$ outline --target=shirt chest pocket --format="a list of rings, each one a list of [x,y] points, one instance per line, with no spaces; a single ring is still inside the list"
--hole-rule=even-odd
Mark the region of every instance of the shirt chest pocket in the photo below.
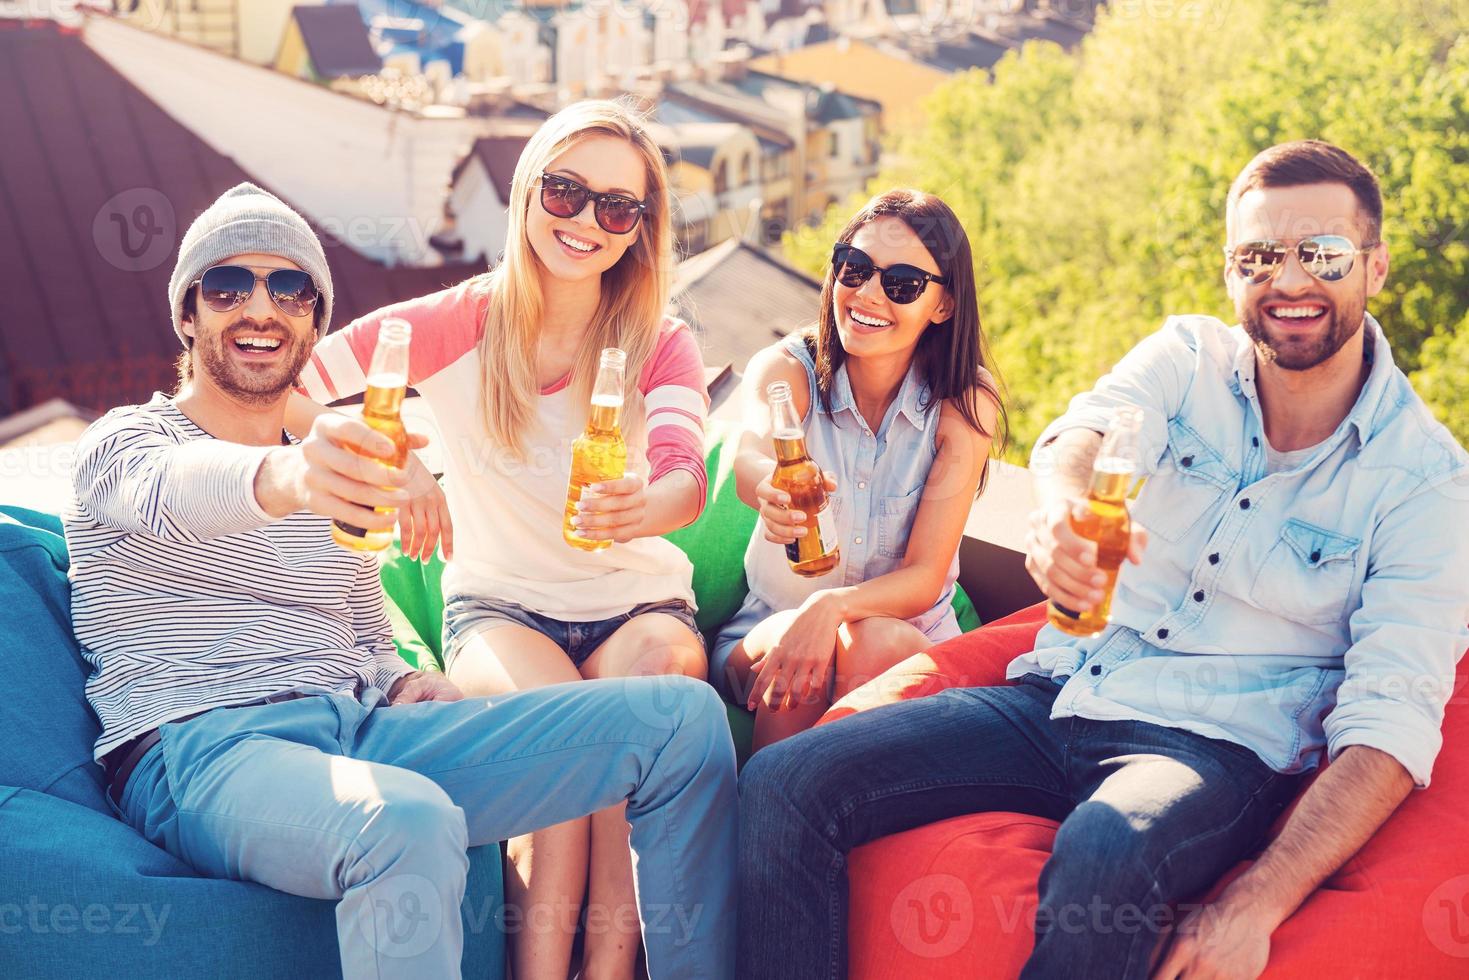
[[[1238,485],[1238,475],[1221,455],[1206,442],[1199,433],[1180,419],[1175,418],[1169,421],[1169,442],[1157,473],[1148,479],[1133,511],[1135,519],[1151,532],[1168,541],[1177,542],[1190,533],[1204,516],[1215,508],[1222,498],[1234,492]]]
[[[1340,623],[1344,618],[1356,575],[1360,539],[1320,528],[1293,517],[1285,522],[1277,540],[1268,553],[1252,587],[1251,598],[1260,608],[1292,621],[1310,625]]]
[[[883,497],[879,498],[878,532],[878,553],[884,557],[898,559],[905,557],[911,531],[922,494],[923,485],[906,495]]]

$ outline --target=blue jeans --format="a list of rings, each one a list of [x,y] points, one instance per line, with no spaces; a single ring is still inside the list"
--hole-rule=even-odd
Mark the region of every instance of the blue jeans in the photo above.
[[[734,756],[723,706],[708,685],[678,675],[578,682],[489,698],[386,706],[376,688],[357,698],[327,693],[278,704],[216,709],[187,721],[162,725],[160,743],[136,766],[124,789],[119,814],[140,833],[206,875],[254,881],[291,894],[338,900],[336,919],[344,978],[458,977],[464,936],[460,913],[471,846],[497,842],[627,801],[644,938],[651,977],[732,978],[737,828]]]
[[[949,689],[930,697],[879,707],[783,740],[753,755],[740,777],[741,825],[739,975],[753,977],[840,978],[847,970],[847,852],[866,841],[951,817],[985,811],[1021,812],[1059,820],[1061,825],[1040,878],[1036,944],[1022,977],[1146,977],[1153,949],[1173,913],[1168,904],[1203,893],[1233,864],[1252,850],[1299,787],[1299,777],[1278,775],[1242,746],[1144,722],[1049,718],[1058,685],[1035,674],[1012,686]]]

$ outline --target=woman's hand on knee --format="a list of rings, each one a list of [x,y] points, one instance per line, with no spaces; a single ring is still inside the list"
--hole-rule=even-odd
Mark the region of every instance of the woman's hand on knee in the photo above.
[[[769,647],[760,661],[746,706],[752,711],[763,704],[767,709],[777,711],[798,706],[821,694],[835,655],[838,629],[843,621],[841,602],[831,593],[818,592],[806,600],[787,626]]]

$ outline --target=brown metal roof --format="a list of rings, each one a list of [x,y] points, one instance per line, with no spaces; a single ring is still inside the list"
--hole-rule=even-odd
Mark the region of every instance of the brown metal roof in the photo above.
[[[816,322],[822,283],[740,239],[730,239],[679,263],[675,276],[672,299],[681,317],[690,323],[700,341],[706,365],[732,364],[736,371],[742,372],[751,356],[792,331]]]
[[[292,13],[309,53],[314,71],[320,78],[329,79],[379,73],[383,66],[382,59],[373,48],[367,27],[356,4],[332,6],[296,6]]]
[[[178,343],[171,329],[166,293],[178,242],[191,220],[225,190],[246,179],[266,186],[173,119],[86,46],[80,37],[49,22],[0,20],[0,226],[0,417],[56,397],[93,410],[146,401],[154,390],[171,390]],[[336,326],[391,302],[430,292],[483,270],[477,263],[429,268],[386,267],[355,252],[319,230],[334,274]]]
[[[524,148],[529,140],[529,136],[497,136],[477,138],[470,152],[456,167],[451,177],[451,184],[456,183],[470,161],[474,159],[480,160],[489,176],[502,203],[508,203],[510,199],[510,190],[515,167]]]

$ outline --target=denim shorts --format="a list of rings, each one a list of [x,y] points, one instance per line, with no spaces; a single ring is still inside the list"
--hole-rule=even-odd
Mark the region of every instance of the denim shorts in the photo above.
[[[500,625],[521,625],[541,633],[562,648],[578,669],[599,646],[623,625],[635,617],[647,613],[660,613],[672,616],[686,626],[703,646],[704,640],[695,619],[694,609],[683,599],[674,599],[639,604],[625,613],[606,619],[586,622],[566,621],[534,612],[516,603],[493,598],[453,595],[445,601],[443,646],[445,669],[449,668],[461,645],[474,634]]]

